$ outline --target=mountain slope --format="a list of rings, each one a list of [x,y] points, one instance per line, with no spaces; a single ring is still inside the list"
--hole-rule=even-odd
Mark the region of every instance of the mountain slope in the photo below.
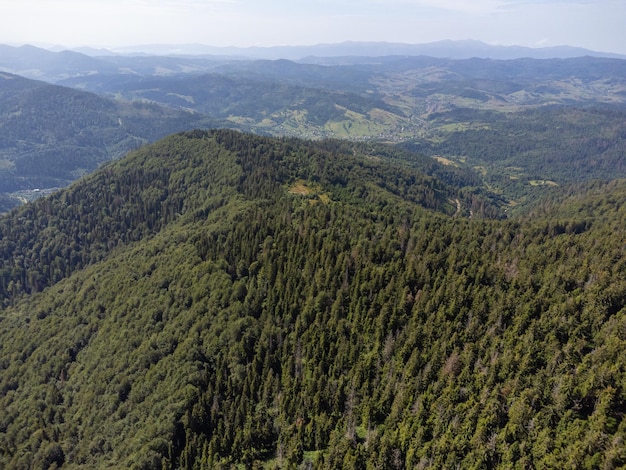
[[[379,95],[368,95],[361,90],[366,84],[357,85],[357,81],[366,82],[369,76],[360,72],[350,74],[355,80],[333,71],[327,80],[307,79],[307,70],[311,67],[287,63],[290,65],[269,63],[264,66],[273,70],[267,77],[262,73],[253,73],[243,68],[227,74],[211,74],[168,77],[130,77],[126,75],[115,77],[92,76],[65,81],[64,84],[82,88],[107,95],[120,95],[129,100],[147,100],[179,109],[192,109],[256,133],[302,137],[322,137],[345,136],[356,138],[370,137],[394,132],[405,133],[415,126],[404,113],[384,102]],[[288,78],[277,70],[293,69],[293,76]]]
[[[25,45],[18,47],[0,45],[0,70],[26,76],[32,79],[49,80],[66,78],[78,75],[87,75],[96,72],[102,73],[114,71],[115,68],[103,61],[75,52],[69,51],[53,52],[29,45]]]
[[[26,79],[14,75],[0,73],[0,192],[11,192],[26,189],[59,187],[67,185],[81,175],[92,171],[101,163],[122,156],[132,149],[173,132],[215,123],[205,117],[190,112],[178,111],[151,104],[115,102],[89,93]]]
[[[3,253],[3,291],[8,305],[0,315],[0,466],[11,468],[49,467],[76,468],[231,468],[236,465],[296,468],[303,463],[318,468],[354,468],[547,467],[610,468],[626,464],[622,443],[625,433],[626,273],[621,236],[613,228],[625,222],[624,182],[614,183],[604,191],[605,217],[555,220],[554,216],[507,221],[455,218],[448,187],[415,171],[368,158],[332,151],[332,143],[313,144],[216,131],[178,134],[111,164],[59,194],[24,207],[2,219],[3,238],[16,249],[33,239],[35,246]],[[60,259],[72,265],[40,292],[30,280],[50,263],[35,264],[53,253],[53,240],[62,238]],[[25,269],[24,278],[8,280],[19,269]],[[595,195],[590,192],[586,203],[593,208]],[[20,237],[19,227],[33,232]]]
[[[0,244],[3,258],[20,258],[19,266],[4,271],[3,293],[11,280],[22,285],[17,291],[36,292],[62,279],[77,269],[105,257],[111,248],[141,240],[156,233],[179,219],[200,217],[229,201],[234,193],[260,201],[273,200],[286,191],[284,185],[302,180],[294,191],[304,194],[312,203],[336,196],[355,203],[372,196],[386,205],[403,200],[452,214],[458,211],[454,199],[466,206],[476,202],[471,193],[466,196],[462,188],[444,183],[419,171],[382,161],[389,156],[377,153],[375,148],[332,141],[313,143],[241,135],[232,131],[195,131],[172,136],[156,145],[134,152],[132,157],[104,167],[100,171],[60,193],[19,209],[0,220]],[[223,156],[225,168],[220,168],[211,160]],[[436,172],[436,165],[426,158],[429,171]],[[452,177],[455,173],[441,172],[442,176]],[[218,169],[226,173],[213,175]],[[230,173],[238,175],[234,180]]]

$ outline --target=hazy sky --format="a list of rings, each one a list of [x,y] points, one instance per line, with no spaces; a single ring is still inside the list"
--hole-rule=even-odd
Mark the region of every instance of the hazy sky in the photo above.
[[[216,46],[238,46],[307,45],[348,41],[377,41],[421,43],[447,39],[476,39],[492,44],[508,45],[513,44],[535,47],[568,44],[600,51],[626,53],[626,0],[266,0],[0,0],[0,43],[16,45],[20,44],[112,47],[125,45],[198,43]]]

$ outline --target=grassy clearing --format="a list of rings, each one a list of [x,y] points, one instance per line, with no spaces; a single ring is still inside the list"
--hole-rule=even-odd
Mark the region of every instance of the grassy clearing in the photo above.
[[[530,180],[529,183],[532,186],[548,186],[555,187],[559,185],[555,182],[550,180]]]
[[[303,180],[299,180],[290,186],[289,191],[288,189],[289,194],[304,196],[308,196],[319,192],[321,188],[317,185]]]
[[[318,184],[303,180],[296,180],[288,189],[288,193],[294,195],[308,198],[309,204],[316,204],[320,202],[324,204],[329,204],[331,201],[330,194],[322,192],[322,187]]]
[[[455,162],[445,157],[441,156],[433,156],[431,157],[440,163],[447,166],[453,166],[458,167],[458,164]]]
[[[15,163],[11,160],[7,159],[0,159],[0,170],[9,170],[15,167]]]
[[[474,168],[472,169],[484,177],[488,176],[487,175],[487,168],[484,166],[480,165],[472,167]]]
[[[191,96],[174,93],[167,93],[166,97],[167,96],[172,96],[178,98],[191,104],[195,104],[195,101],[193,97]]]

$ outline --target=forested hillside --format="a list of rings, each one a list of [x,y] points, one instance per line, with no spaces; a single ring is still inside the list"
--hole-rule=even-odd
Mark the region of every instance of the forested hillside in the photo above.
[[[175,132],[216,123],[205,116],[146,103],[130,103],[106,99],[94,94],[26,79],[18,76],[0,72],[0,193],[11,193],[22,190],[64,187],[81,176],[94,170],[101,163],[121,157],[131,150]]]
[[[500,196],[512,212],[531,204],[551,187],[575,182],[626,177],[623,159],[625,137],[626,60],[585,57],[544,60],[529,59],[503,60],[478,59],[456,60],[427,57],[388,56],[334,59],[318,64],[298,63],[286,60],[217,62],[208,74],[94,74],[69,78],[63,83],[106,95],[152,101],[176,108],[189,108],[226,121],[231,126],[254,133],[311,138],[344,138],[354,141],[393,142],[414,153],[425,155],[481,175],[485,189]]]
[[[517,112],[502,112],[456,108],[443,112],[433,113],[430,117],[431,133],[400,144],[404,148],[414,153],[432,156],[453,166],[471,168],[482,174],[486,187],[501,194],[513,204],[528,205],[545,194],[548,188],[572,183],[626,178],[626,108],[622,105],[590,105],[584,106],[571,105],[567,106],[544,106]]]
[[[255,137],[229,131],[195,132],[175,135],[110,164],[62,192],[15,210],[1,220],[3,308],[0,312],[0,468],[300,468],[615,468],[625,465],[626,264],[623,260],[626,183],[592,184],[548,201],[526,218],[495,220],[457,211],[470,203],[462,188],[339,142],[313,142]]]

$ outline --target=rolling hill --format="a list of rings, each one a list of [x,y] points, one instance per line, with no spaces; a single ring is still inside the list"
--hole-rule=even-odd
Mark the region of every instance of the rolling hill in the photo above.
[[[303,64],[284,60],[268,61],[237,61],[215,65],[210,74],[143,75],[129,73],[114,75],[95,74],[63,80],[64,85],[131,100],[147,100],[183,109],[192,109],[233,123],[249,131],[273,135],[402,141],[436,135],[440,128],[430,116],[459,109],[488,110],[513,113],[548,105],[587,106],[591,104],[606,105],[623,105],[626,100],[626,61],[591,57],[546,60],[528,59],[506,60],[477,59],[457,60],[417,57],[388,56],[356,59],[345,64]]]
[[[21,207],[0,220],[2,252],[0,331],[0,466],[7,468],[300,468],[514,468],[615,468],[626,465],[624,449],[626,389],[626,265],[623,259],[626,184],[622,181],[580,188],[541,206],[528,219],[496,220],[458,213],[456,199],[465,206],[464,189],[378,155],[367,145],[333,141],[313,142],[246,135],[231,131],[196,131],[174,135],[104,166],[63,191]]]

